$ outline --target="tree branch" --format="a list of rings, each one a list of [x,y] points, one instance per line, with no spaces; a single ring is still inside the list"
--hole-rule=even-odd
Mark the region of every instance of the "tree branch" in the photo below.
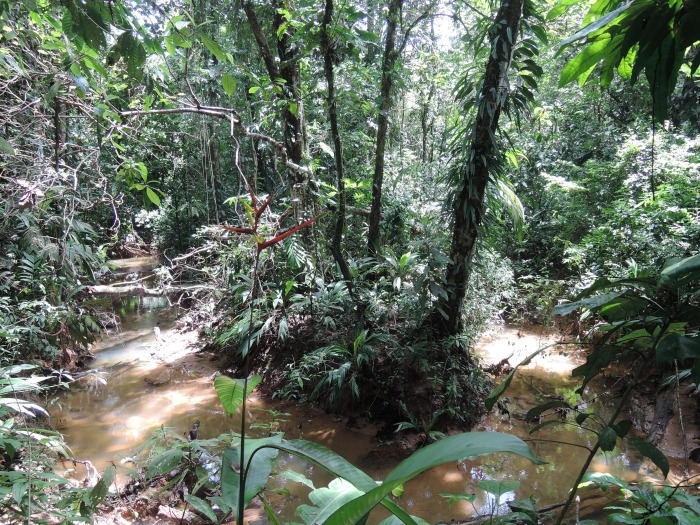
[[[271,80],[281,77],[280,70],[273,56],[268,43],[266,39],[255,10],[250,1],[242,0],[241,4],[261,53]]]
[[[136,110],[118,111],[119,116],[125,118],[137,116],[162,115],[167,115],[187,113],[197,114],[226,120],[231,123],[232,133],[234,128],[238,131],[240,135],[265,142],[272,146],[277,156],[287,168],[293,171],[307,174],[311,173],[310,167],[302,166],[291,161],[288,157],[284,144],[267,135],[249,131],[243,124],[239,115],[234,109],[217,107],[201,106],[197,107],[193,106],[182,106],[175,108],[156,109],[148,110]]]

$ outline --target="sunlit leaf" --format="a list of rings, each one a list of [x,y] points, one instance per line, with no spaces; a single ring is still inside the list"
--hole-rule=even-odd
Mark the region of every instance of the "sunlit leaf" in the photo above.
[[[220,375],[216,377],[214,385],[218,396],[226,413],[232,415],[261,381],[261,378],[258,374],[248,378],[245,396],[243,395],[245,379],[234,379],[224,375]]]

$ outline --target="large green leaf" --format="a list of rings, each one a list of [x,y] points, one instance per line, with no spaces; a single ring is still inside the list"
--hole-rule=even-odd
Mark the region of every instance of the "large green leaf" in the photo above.
[[[670,468],[668,460],[662,452],[652,444],[645,441],[633,438],[628,438],[629,443],[634,447],[642,454],[649,459],[662,471],[664,478],[668,476],[669,470]]]
[[[694,256],[672,262],[662,270],[659,280],[659,286],[678,287],[687,284],[691,282],[700,280],[700,254]]]
[[[351,483],[363,492],[368,492],[377,486],[375,481],[365,473],[334,452],[318,444],[303,440],[285,440],[280,444],[274,446],[280,450],[297,456]],[[400,519],[405,524],[416,525],[415,521],[402,509],[389,499],[385,498],[380,502],[384,507]]]
[[[561,304],[554,307],[552,311],[553,315],[565,316],[580,308],[585,308],[590,310],[594,310],[602,306],[607,304],[621,296],[623,292],[611,292],[599,295]]]
[[[602,345],[597,345],[592,352],[588,355],[584,364],[577,367],[572,371],[572,377],[578,377],[583,376],[584,380],[577,392],[582,392],[589,381],[618,357],[620,350],[617,346],[604,344]]]
[[[580,40],[588,36],[592,33],[602,28],[617,18],[621,14],[629,8],[632,2],[630,2],[620,7],[591,23],[569,38],[563,41],[560,45],[560,50],[566,46],[578,40]]]
[[[579,2],[579,0],[560,0],[547,14],[546,19],[551,20],[559,16],[570,9],[573,6],[577,5]]]
[[[233,414],[243,402],[252,392],[260,382],[261,376],[257,375],[250,377],[247,382],[246,391],[244,396],[244,379],[234,379],[224,375],[220,375],[216,377],[214,386],[224,409],[227,414]]]
[[[227,62],[227,57],[225,52],[221,46],[217,42],[207,35],[203,33],[197,33],[201,41],[211,53],[223,62]]]
[[[176,448],[170,449],[163,452],[150,461],[147,470],[147,476],[150,477],[157,475],[162,475],[167,473],[179,466],[183,459],[184,455],[183,450]]]
[[[236,89],[236,82],[233,76],[228,73],[224,73],[222,77],[222,85],[227,95],[232,96]]]
[[[396,487],[403,484],[429,468],[448,462],[470,457],[499,452],[508,452],[522,456],[535,463],[542,463],[533,456],[528,446],[517,437],[497,432],[475,432],[460,434],[443,439],[417,451],[413,455],[402,462],[390,473],[381,485],[368,492],[364,495],[348,503],[331,515],[325,523],[329,525],[347,525],[356,523],[364,519],[374,507],[384,499]]]
[[[241,480],[241,469],[247,468],[245,484],[243,507],[247,507],[250,502],[266,485],[279,451],[274,446],[281,442],[281,435],[274,435],[267,438],[245,440],[245,452],[243,461],[241,461],[240,446],[227,447],[224,452],[222,466],[221,481],[222,495],[225,502],[233,511],[234,516],[237,515],[239,492]]]
[[[686,359],[691,359],[700,360],[700,340],[696,337],[690,337],[677,333],[672,333],[662,338],[658,343],[656,357],[657,363],[661,365],[672,363],[674,360],[683,361]]]
[[[328,487],[322,487],[314,490],[309,494],[309,498],[314,505],[302,505],[297,508],[297,513],[302,519],[306,525],[323,524],[327,518],[342,506],[348,502],[364,494],[351,483],[341,478],[336,478],[329,483]]]
[[[216,515],[210,505],[210,504],[198,497],[191,494],[186,494],[184,497],[185,501],[191,505],[196,510],[205,516],[213,523],[217,523],[217,519]]]
[[[390,516],[381,521],[378,525],[400,525],[404,522],[395,516]],[[421,518],[416,516],[410,516],[417,525],[430,525],[428,522]]]

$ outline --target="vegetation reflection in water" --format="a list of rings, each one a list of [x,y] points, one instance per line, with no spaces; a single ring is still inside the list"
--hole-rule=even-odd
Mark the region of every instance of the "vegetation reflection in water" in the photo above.
[[[89,459],[101,470],[113,461],[130,457],[158,428],[167,427],[180,436],[198,419],[201,423],[201,437],[209,439],[237,428],[238,419],[223,415],[209,376],[198,370],[185,369],[176,363],[168,367],[157,364],[150,355],[156,344],[152,328],[158,325],[169,338],[185,337],[168,331],[173,325],[173,315],[164,302],[150,299],[124,299],[115,306],[125,313],[121,332],[104,339],[95,350],[94,375],[85,377],[77,386],[53,400],[52,417],[77,457]],[[410,513],[440,520],[461,519],[473,513],[493,510],[493,496],[479,489],[477,483],[489,480],[520,480],[519,488],[502,496],[500,503],[518,497],[536,496],[544,504],[560,501],[571,484],[586,452],[561,443],[570,442],[591,445],[591,439],[577,427],[550,427],[536,436],[544,441],[532,441],[531,448],[547,465],[533,465],[525,460],[496,455],[476,461],[465,461],[433,468],[407,484],[401,502]],[[252,437],[266,435],[273,429],[285,432],[287,439],[300,437],[326,445],[361,467],[376,480],[383,479],[396,462],[393,443],[377,443],[373,436],[377,428],[371,425],[359,430],[347,428],[343,422],[309,408],[264,402],[254,395],[250,407]],[[556,390],[565,399],[571,398],[575,387],[561,359],[551,357],[535,363],[513,382],[509,394],[508,415],[492,415],[477,429],[511,433],[528,440],[529,426],[521,419],[540,393]],[[527,333],[507,329],[482,348],[495,358],[502,352],[512,353],[515,346],[525,353],[532,347],[548,342],[547,337],[535,332]],[[638,458],[624,450],[616,450],[594,465],[594,470],[612,473],[624,479],[635,479],[640,475]],[[273,503],[283,509],[281,519],[295,520],[294,510],[307,496],[310,489],[278,476],[271,487],[288,489],[289,495],[272,498]],[[276,471],[291,469],[305,474],[317,487],[326,485],[333,478],[330,474],[288,454],[280,454]],[[477,493],[474,502],[458,501],[450,505],[439,493]],[[148,378],[164,377],[163,384],[151,386]],[[218,467],[218,459],[207,462],[213,473]],[[547,361],[557,364],[554,372],[543,367]],[[566,358],[570,370],[576,362]]]

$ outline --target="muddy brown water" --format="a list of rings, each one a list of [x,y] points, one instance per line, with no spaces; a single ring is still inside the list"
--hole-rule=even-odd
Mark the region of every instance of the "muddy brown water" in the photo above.
[[[120,332],[104,338],[95,349],[94,372],[52,399],[50,409],[54,426],[64,434],[67,443],[77,458],[90,460],[100,471],[113,462],[121,468],[121,460],[133,456],[136,449],[159,428],[168,427],[182,435],[195,420],[200,420],[201,438],[211,438],[237,430],[241,420],[224,415],[212,385],[210,364],[184,359],[165,366],[155,361],[153,354],[164,352],[182,336],[171,330],[175,316],[162,299],[128,299],[115,305],[125,314]],[[541,506],[563,501],[587,454],[585,449],[568,443],[592,447],[596,437],[575,426],[548,426],[533,437],[528,434],[531,424],[526,424],[522,417],[528,409],[553,394],[569,400],[577,386],[569,371],[583,359],[578,350],[570,347],[554,347],[544,356],[536,359],[518,375],[507,393],[510,415],[492,413],[476,430],[507,432],[532,441],[531,448],[547,464],[535,465],[519,457],[496,455],[444,465],[426,472],[407,484],[399,504],[411,514],[422,517],[431,523],[465,519],[477,512],[486,513],[512,499],[534,496]],[[347,427],[343,419],[329,416],[312,408],[259,398],[254,393],[249,412],[254,434],[267,435],[271,422],[289,438],[303,438],[325,445],[360,467],[377,481],[383,479],[394,466],[391,442],[380,443],[374,437],[377,429],[369,423],[358,429]],[[542,330],[520,331],[514,328],[502,328],[476,346],[486,362],[496,362],[512,354],[511,362],[516,362],[538,348],[554,342],[553,336]],[[611,473],[629,481],[660,478],[653,465],[623,446],[595,459],[591,470]],[[289,489],[289,495],[272,497],[282,521],[300,521],[293,509],[307,501],[308,488],[277,476],[271,485]],[[328,473],[297,458],[283,454],[278,458],[277,471],[291,469],[306,474],[318,488],[333,479]],[[476,487],[480,480],[519,480],[520,487],[497,501]],[[473,505],[461,502],[450,505],[439,493],[478,493]],[[153,326],[158,326],[165,340],[158,346],[153,333]],[[377,523],[382,517],[381,512],[374,512],[370,522]],[[604,413],[610,409],[601,401],[596,408]],[[74,475],[78,478],[84,475],[78,466]],[[284,413],[273,418],[269,409]]]

